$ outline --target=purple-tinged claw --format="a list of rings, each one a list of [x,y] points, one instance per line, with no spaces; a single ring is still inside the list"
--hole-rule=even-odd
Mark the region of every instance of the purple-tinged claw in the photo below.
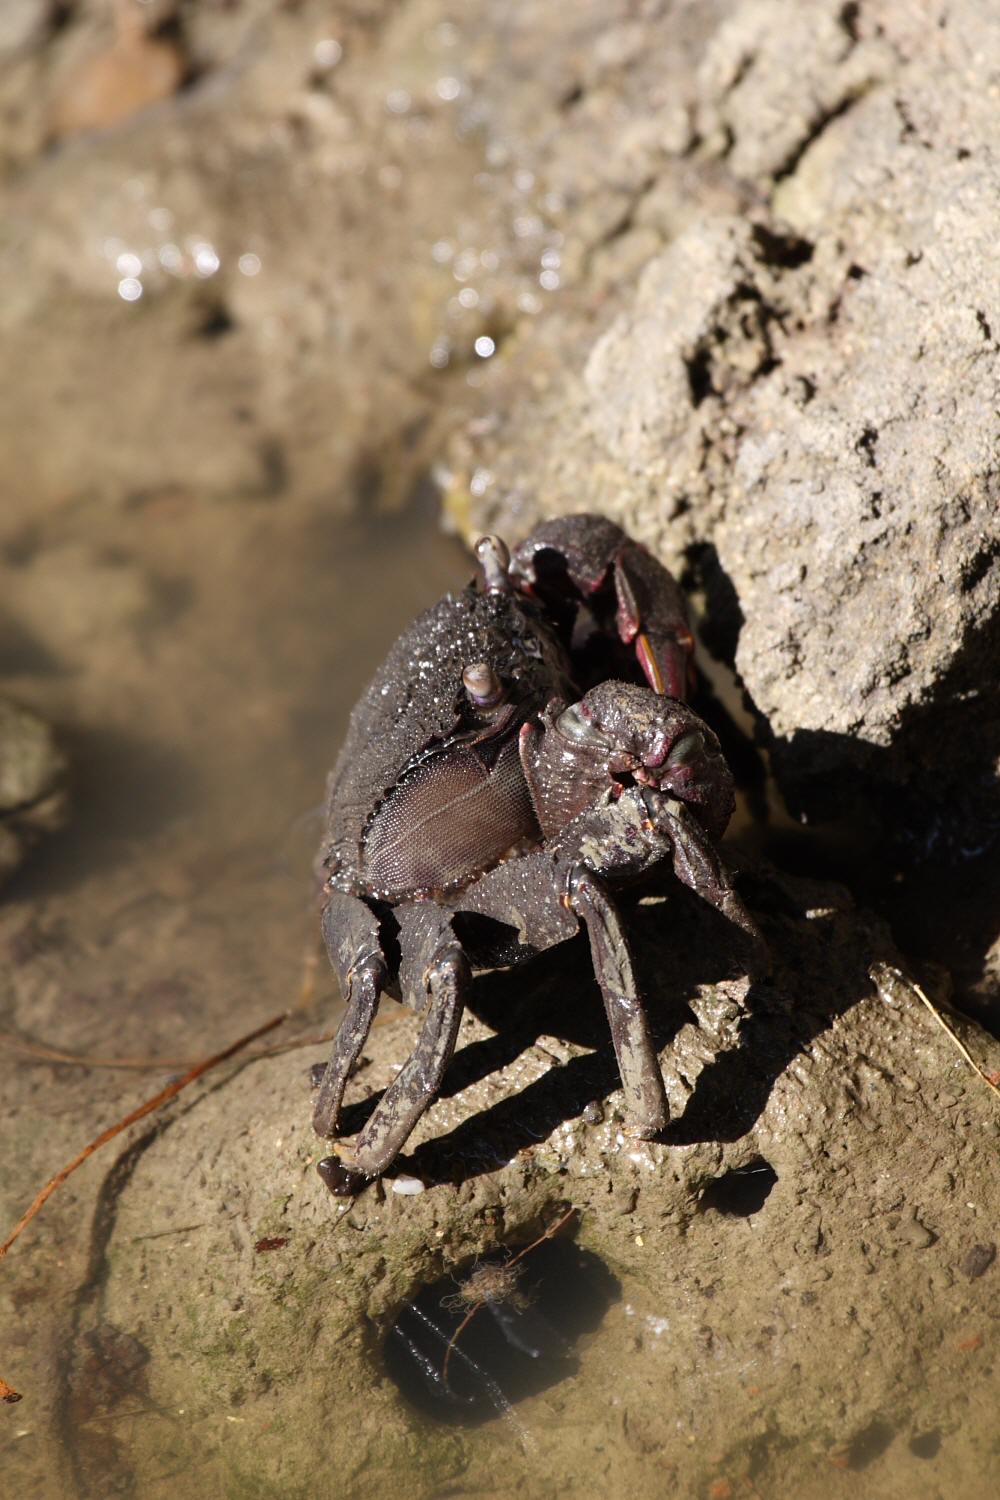
[[[618,606],[616,620],[621,641],[634,644],[637,659],[651,688],[659,694],[682,701],[687,697],[692,675],[693,636],[688,625],[682,596],[674,579],[649,553],[635,543],[627,542],[615,558],[614,573]]]
[[[578,514],[542,524],[514,550],[512,572],[515,581],[554,609],[567,599],[567,585],[599,615],[612,602],[609,597],[613,582],[614,622],[620,641],[634,646],[637,660],[650,687],[660,695],[685,700],[691,683],[693,643],[683,596],[673,576],[643,547],[629,538],[617,525],[601,517]]]

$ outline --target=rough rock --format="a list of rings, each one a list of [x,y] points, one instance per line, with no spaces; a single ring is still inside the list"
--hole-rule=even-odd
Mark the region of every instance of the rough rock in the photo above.
[[[484,394],[493,414],[457,452],[452,506],[464,527],[523,531],[538,516],[594,504],[628,523],[704,588],[704,639],[737,672],[788,801],[810,818],[844,816],[855,799],[918,842],[950,838],[965,849],[982,842],[984,817],[995,816],[995,765],[1000,739],[992,681],[1000,633],[997,386],[1000,309],[993,266],[994,206],[1000,185],[992,63],[1000,42],[995,7],[969,0],[931,20],[925,11],[893,3],[801,6],[793,18],[774,0],[750,0],[733,8],[706,43],[696,70],[690,139],[651,164],[628,218],[633,230],[651,201],[675,191],[676,160],[723,164],[750,206],[739,215],[710,200],[691,223],[666,226],[659,247],[612,285],[609,317],[565,309],[556,340],[524,341]],[[663,120],[635,60],[623,64],[631,130]],[[543,141],[538,170],[566,155]]]
[[[33,713],[0,698],[0,885],[4,882],[18,865],[31,845],[42,835],[59,827],[65,814],[65,758],[57,748],[50,728]]]

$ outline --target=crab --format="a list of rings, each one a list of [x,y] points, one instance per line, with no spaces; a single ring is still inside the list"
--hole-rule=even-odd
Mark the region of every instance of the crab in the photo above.
[[[345,1086],[365,1043],[383,993],[394,993],[424,1016],[416,1044],[355,1142],[351,1164],[330,1156],[319,1167],[332,1192],[350,1195],[389,1169],[438,1091],[452,1054],[474,969],[514,964],[586,930],[621,1076],[628,1132],[643,1139],[658,1135],[669,1121],[664,1086],[615,894],[661,864],[726,916],[760,950],[759,935],[716,848],[735,805],[732,778],[714,733],[683,700],[692,680],[693,641],[680,586],[653,556],[607,519],[583,513],[542,524],[510,554],[502,540],[488,535],[477,543],[478,576],[460,593],[447,595],[403,632],[357,704],[327,788],[326,834],[317,864],[323,887],[322,933],[347,1006],[314,1108],[314,1128],[322,1138],[339,1135]]]

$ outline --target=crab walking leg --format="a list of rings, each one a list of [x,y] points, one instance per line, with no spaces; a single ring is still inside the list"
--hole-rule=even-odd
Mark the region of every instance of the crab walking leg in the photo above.
[[[629,1132],[641,1138],[653,1137],[667,1125],[669,1116],[662,1075],[636,982],[624,930],[615,907],[601,885],[585,867],[578,867],[571,876],[568,899],[571,907],[587,926],[594,970],[601,989],[620,1072],[629,1119]]]
[[[730,873],[706,833],[692,813],[680,801],[648,790],[643,796],[657,831],[668,838],[672,846],[673,869],[677,878],[714,907],[748,937],[752,945],[751,977],[768,973],[771,966],[767,946],[759,928],[734,887]]]
[[[380,1175],[391,1164],[438,1091],[455,1046],[471,975],[469,962],[452,929],[449,914],[428,902],[397,909],[403,954],[400,976],[404,998],[412,1005],[425,995],[428,999],[423,1025],[413,1052],[358,1138],[354,1154],[354,1165],[369,1178]]]
[[[334,890],[323,913],[322,930],[328,953],[347,1001],[347,1009],[338,1031],[314,1109],[313,1125],[318,1136],[332,1136],[338,1132],[340,1110],[347,1081],[371,1029],[386,976],[386,966],[380,944],[379,923],[374,913],[357,897]]]

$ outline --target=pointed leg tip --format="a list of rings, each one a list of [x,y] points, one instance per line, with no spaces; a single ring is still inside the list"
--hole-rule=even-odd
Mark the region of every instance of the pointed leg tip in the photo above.
[[[339,1197],[355,1197],[372,1180],[362,1172],[347,1166],[336,1157],[330,1156],[317,1161],[317,1173],[332,1195]]]
[[[339,1108],[331,1106],[321,1095],[314,1110],[312,1118],[312,1124],[314,1132],[319,1138],[325,1140],[335,1138],[339,1132]]]

